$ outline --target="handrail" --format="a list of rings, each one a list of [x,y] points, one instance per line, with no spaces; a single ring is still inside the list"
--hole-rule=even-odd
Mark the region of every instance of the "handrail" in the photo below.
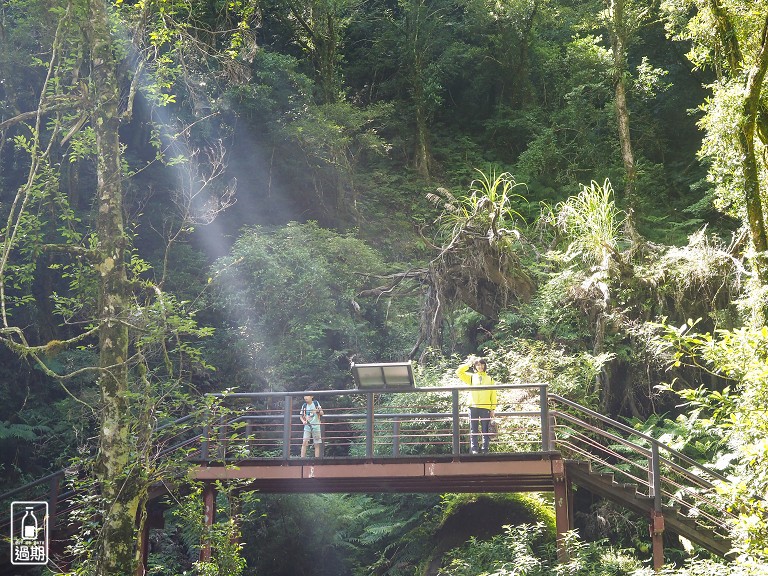
[[[36,486],[49,482],[57,478],[65,478],[72,467],[65,467],[32,481],[4,493],[0,494],[0,502],[7,500],[18,494],[25,492]],[[183,424],[195,418],[195,413],[184,416],[170,422],[167,422],[155,428],[155,433],[178,425]],[[58,499],[71,496],[76,493],[71,490],[63,492],[59,492],[54,496]],[[187,445],[190,442],[186,441],[176,445],[172,448],[177,449]],[[159,452],[159,455],[167,455],[172,450],[166,449]],[[50,516],[54,516],[53,510]],[[202,435],[198,434],[198,438]]]
[[[654,458],[654,451],[658,452],[659,447],[663,447],[665,451],[678,458],[684,461],[691,460],[686,456],[678,452],[659,441],[652,440],[650,449],[621,437],[607,432],[589,424],[565,412],[555,411],[555,414],[572,423],[577,424],[591,431],[613,440],[648,458]],[[716,485],[704,478],[693,473],[670,459],[659,456],[660,461],[672,468],[677,472],[686,476],[690,479],[704,484],[713,489]],[[727,481],[725,477],[698,465],[698,467],[718,480]],[[650,437],[638,432],[637,435],[645,439]],[[605,420],[610,421],[607,417]]]
[[[356,394],[361,395],[372,393],[389,395],[431,392],[451,392],[455,390],[460,391],[499,389],[527,389],[547,387],[544,383],[526,383],[524,384],[499,384],[484,386],[468,386],[414,387],[401,390],[397,389],[359,389],[325,390],[285,391],[253,392],[230,392],[208,393],[204,396],[215,398],[231,399],[244,398],[264,398],[280,396],[291,397],[302,397],[306,395],[319,396],[332,396]]]
[[[350,396],[360,399],[350,405],[340,407],[345,413],[335,413],[326,404],[323,422],[327,425],[345,422],[360,432],[357,440],[363,441],[364,457],[370,458],[383,446],[381,442],[374,444],[374,436],[393,444],[393,455],[398,454],[399,440],[406,420],[413,423],[431,420],[439,424],[440,420],[453,423],[449,431],[423,430],[421,436],[432,436],[433,442],[425,439],[421,444],[442,450],[444,444],[433,439],[452,436],[453,440],[450,452],[457,457],[460,453],[460,435],[468,433],[458,423],[467,416],[459,411],[459,393],[480,389],[487,390],[538,390],[539,410],[497,411],[496,418],[539,418],[541,426],[540,450],[548,453],[551,434],[547,406],[547,385],[539,383],[529,384],[500,384],[478,387],[467,386],[427,387],[403,389],[371,390],[367,389],[278,392],[221,392],[207,395],[220,400],[225,410],[235,410],[234,418],[225,418],[204,427],[200,460],[206,460],[212,443],[218,439],[216,460],[241,459],[255,448],[257,457],[273,459],[281,451],[283,460],[291,459],[290,446],[296,436],[298,416],[295,400],[309,394],[322,401],[329,397]],[[417,404],[390,407],[385,413],[376,399],[383,395],[390,397],[403,394],[411,396],[422,394],[445,395],[451,406],[450,411],[433,412],[421,410],[429,407]],[[388,434],[374,427],[374,423],[400,421]],[[355,444],[355,438],[351,437],[341,445],[348,446]],[[278,436],[278,429],[282,427],[282,442]],[[255,445],[249,440],[258,437]],[[237,408],[242,401],[246,405]]]
[[[703,466],[689,457],[664,444],[651,436],[638,431],[628,426],[558,395],[554,394],[548,394],[550,399],[561,403],[576,409],[597,419],[613,427],[643,439],[652,444],[663,446],[666,451],[678,458],[690,466],[698,469],[722,481],[727,482],[727,478],[722,475]]]
[[[727,517],[733,517],[724,505],[718,505],[715,496],[716,484],[707,478],[717,481],[728,481],[724,476],[701,465],[696,461],[647,434],[555,394],[549,394],[549,400],[555,405],[561,405],[571,409],[572,413],[561,410],[552,410],[553,418],[562,419],[570,434],[576,439],[573,443],[566,438],[556,438],[556,447],[562,454],[571,453],[582,459],[628,478],[638,488],[647,488],[647,496],[653,499],[653,513],[662,513],[664,503],[695,511],[697,528],[704,534],[710,534],[728,541]],[[643,466],[632,459],[632,455],[645,457],[646,461],[647,480],[643,480],[636,475],[636,469]],[[627,448],[627,452],[613,449],[617,445]],[[614,496],[623,502],[625,498],[618,493]],[[680,516],[686,516],[685,512],[680,512]],[[599,475],[593,478],[597,483]]]
[[[66,472],[67,468],[65,468],[48,474],[45,476],[9,491],[0,495],[0,501],[9,498],[14,495],[22,492],[37,485],[42,484],[53,479],[58,476],[64,476]]]
[[[231,461],[250,457],[283,460],[291,459],[291,448],[296,448],[297,418],[295,399],[310,394],[320,399],[355,395],[358,400],[335,411],[326,407],[326,416],[322,419],[329,426],[344,424],[341,435],[326,438],[340,440],[339,445],[356,447],[352,459],[369,460],[391,444],[393,452],[383,457],[400,456],[404,445],[419,453],[430,445],[439,454],[460,455],[463,434],[466,443],[466,415],[460,411],[459,393],[474,390],[539,390],[526,397],[535,402],[538,395],[539,411],[530,410],[536,406],[515,405],[528,410],[497,411],[496,418],[524,419],[522,440],[510,442],[513,450],[539,442],[541,452],[575,453],[581,458],[609,466],[647,488],[656,511],[661,511],[663,490],[668,497],[670,488],[678,502],[690,501],[685,485],[692,483],[708,490],[716,486],[706,478],[725,481],[725,477],[646,434],[556,394],[548,394],[546,383],[481,386],[420,387],[401,390],[338,390],[211,393],[205,397],[234,402],[221,413],[209,414],[204,410],[198,410],[155,428],[156,433],[190,423],[182,434],[165,434],[157,444],[157,456],[162,458],[179,449],[195,446],[194,461],[220,460]],[[392,412],[380,412],[377,400],[381,395],[391,396],[398,394],[443,394],[444,411],[417,411],[430,405],[416,401],[386,408]],[[64,468],[0,495],[2,500],[65,476],[68,471]],[[573,443],[556,436],[556,418],[572,428]],[[647,460],[647,481],[637,477],[638,459],[630,454],[642,456]],[[57,488],[53,500],[63,502],[74,494]],[[612,450],[613,443],[623,446],[629,450]],[[577,444],[579,437],[587,442],[583,445]],[[664,478],[663,471],[674,474]],[[620,470],[621,465],[633,473]],[[600,445],[608,439],[608,446]],[[261,400],[267,400],[265,409]]]

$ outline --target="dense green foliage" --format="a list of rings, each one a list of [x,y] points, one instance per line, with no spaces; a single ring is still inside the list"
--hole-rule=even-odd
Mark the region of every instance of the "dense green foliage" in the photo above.
[[[387,321],[385,307],[373,301],[358,301],[357,294],[371,276],[382,275],[387,267],[380,255],[359,239],[320,228],[315,224],[291,223],[284,227],[270,230],[262,228],[244,230],[227,257],[215,265],[216,301],[231,319],[230,338],[238,361],[248,360],[246,374],[238,375],[234,381],[257,390],[256,383],[261,378],[276,390],[279,385],[287,390],[316,389],[341,386],[351,361],[361,362],[401,357],[408,342],[405,337],[407,311],[396,305],[390,312],[402,316],[397,323]]]
[[[350,382],[349,363],[414,359],[424,385],[451,384],[455,365],[468,354],[483,353],[499,382],[549,382],[550,390],[628,422],[727,476],[722,495],[740,515],[733,528],[736,558],[730,566],[696,560],[676,542],[674,574],[758,574],[768,561],[768,529],[762,495],[768,490],[766,279],[765,189],[768,173],[765,74],[768,67],[768,3],[727,0],[464,0],[195,2],[183,0],[111,2],[99,29],[90,2],[50,0],[8,0],[0,6],[0,268],[0,468],[5,489],[75,462],[93,482],[104,469],[111,375],[119,382],[124,464],[116,477],[138,491],[131,505],[143,506],[141,491],[155,481],[176,479],[184,470],[156,460],[148,431],[195,406],[204,392],[345,388]],[[571,562],[556,566],[550,535],[535,512],[499,533],[467,537],[435,552],[434,539],[459,510],[462,497],[308,496],[247,501],[240,549],[234,508],[209,535],[220,553],[208,563],[195,565],[202,527],[196,493],[175,503],[171,530],[157,542],[152,573],[385,575],[644,574],[648,553],[636,518],[625,517],[601,503],[582,502]],[[79,574],[89,574],[100,540],[81,534]],[[115,342],[103,332],[117,325],[125,354],[105,360]],[[601,521],[623,539],[616,550],[604,545]],[[105,212],[125,223],[105,234]],[[117,268],[119,282],[101,281]],[[108,505],[93,498],[93,513]],[[319,521],[306,525],[307,508]]]

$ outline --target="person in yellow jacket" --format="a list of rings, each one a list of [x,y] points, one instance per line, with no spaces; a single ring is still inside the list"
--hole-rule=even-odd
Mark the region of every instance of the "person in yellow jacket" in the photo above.
[[[471,390],[469,405],[470,427],[470,448],[472,454],[478,454],[478,436],[482,433],[482,452],[487,454],[490,441],[489,427],[491,421],[494,417],[497,404],[496,390]],[[471,386],[491,386],[496,383],[486,372],[487,364],[484,359],[472,356],[456,370],[456,374],[463,382]],[[474,373],[469,372],[470,367],[474,367]]]

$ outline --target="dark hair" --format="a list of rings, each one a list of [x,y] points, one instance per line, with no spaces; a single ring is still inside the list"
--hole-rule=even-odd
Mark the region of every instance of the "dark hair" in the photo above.
[[[478,363],[482,363],[484,368],[487,368],[487,361],[483,358],[476,358],[473,364],[474,365]]]

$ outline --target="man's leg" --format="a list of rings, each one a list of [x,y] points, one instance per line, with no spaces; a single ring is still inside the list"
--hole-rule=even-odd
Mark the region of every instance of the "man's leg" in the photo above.
[[[320,424],[313,425],[313,440],[315,455],[316,459],[322,457],[322,450],[323,446],[321,432]]]
[[[470,449],[471,453],[476,454],[478,451],[478,440],[479,424],[479,420],[476,408],[470,406],[469,410],[470,418]]]
[[[484,409],[479,409],[480,413],[480,421],[482,433],[482,452],[487,453],[489,449],[490,437],[490,410]]]
[[[301,450],[301,456],[302,458],[306,457],[306,452],[310,437],[310,432],[309,427],[305,425],[303,435]]]

